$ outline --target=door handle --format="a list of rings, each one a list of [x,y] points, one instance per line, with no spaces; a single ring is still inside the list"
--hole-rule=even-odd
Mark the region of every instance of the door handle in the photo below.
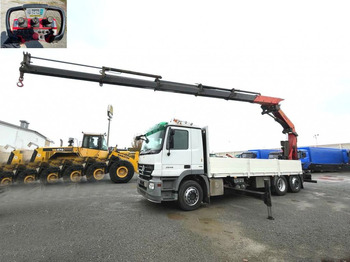
[[[190,169],[192,167],[189,165],[184,165],[185,170],[186,169]]]

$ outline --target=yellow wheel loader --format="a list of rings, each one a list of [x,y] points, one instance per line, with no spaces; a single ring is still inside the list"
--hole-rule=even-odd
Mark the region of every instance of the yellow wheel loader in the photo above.
[[[138,171],[137,167],[139,154],[136,152],[123,151],[115,149],[108,151],[107,145],[103,134],[98,134],[84,133],[83,139],[81,147],[75,147],[71,146],[65,147],[44,147],[35,149],[31,159],[23,172],[38,179],[45,184],[55,183],[62,177],[64,181],[73,182],[79,182],[84,175],[89,182],[99,181],[103,179],[108,172],[112,181],[116,183],[127,183],[133,176],[135,171]]]

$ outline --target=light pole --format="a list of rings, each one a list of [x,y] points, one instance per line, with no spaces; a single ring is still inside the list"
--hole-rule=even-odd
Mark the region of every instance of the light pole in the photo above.
[[[107,110],[108,122],[108,126],[107,141],[107,147],[109,147],[109,143],[110,127],[110,122],[113,116],[113,107],[112,105],[108,105]]]
[[[317,148],[318,144],[317,139],[319,135],[320,134],[315,134],[313,137],[315,138],[316,146]]]

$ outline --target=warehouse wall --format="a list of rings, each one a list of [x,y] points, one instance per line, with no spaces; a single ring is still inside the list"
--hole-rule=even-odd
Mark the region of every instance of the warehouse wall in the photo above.
[[[29,147],[27,146],[29,142],[32,142],[40,146],[45,146],[46,139],[43,138],[36,134],[36,133],[25,130],[18,128],[8,126],[0,125],[0,145],[5,146],[8,144],[16,148],[21,149],[29,149]]]

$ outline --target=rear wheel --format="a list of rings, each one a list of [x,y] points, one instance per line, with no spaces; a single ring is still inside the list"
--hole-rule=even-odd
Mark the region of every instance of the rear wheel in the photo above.
[[[46,168],[48,169],[43,170],[40,175],[40,181],[44,184],[54,184],[58,182],[59,178],[59,168]]]
[[[102,180],[105,176],[105,166],[100,164],[93,164],[87,169],[86,176],[86,177],[89,182],[94,182]]]
[[[19,173],[16,181],[20,184],[31,184],[35,182],[36,180],[36,171],[34,170],[24,170]]]
[[[203,191],[201,186],[196,181],[188,180],[189,181],[185,181],[180,185],[178,199],[178,203],[181,209],[186,210],[184,211],[189,211],[197,209],[201,205],[203,198]]]
[[[0,174],[0,186],[8,186],[12,184],[13,183],[13,179],[12,172],[4,172]]]
[[[66,169],[63,174],[63,180],[66,182],[71,182],[76,183],[81,181],[82,177],[82,168],[78,166],[71,166]]]
[[[273,193],[276,195],[281,196],[285,195],[287,193],[288,187],[287,179],[283,176],[279,176],[274,179]]]
[[[110,168],[109,172],[110,178],[114,183],[126,183],[130,181],[134,174],[134,168],[133,166],[130,162],[126,161],[121,161],[113,164],[112,165]]]
[[[299,192],[301,189],[301,180],[299,176],[290,176],[288,180],[289,188],[290,192],[295,193]]]

